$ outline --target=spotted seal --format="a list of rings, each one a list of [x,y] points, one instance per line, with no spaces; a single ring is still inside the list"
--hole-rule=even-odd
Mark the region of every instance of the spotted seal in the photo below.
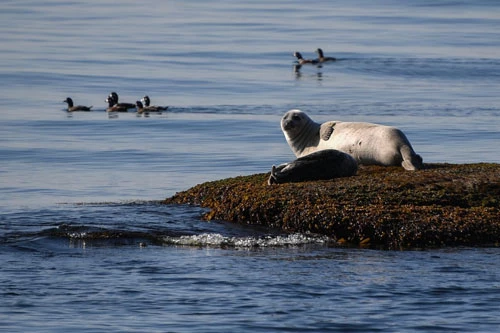
[[[401,130],[394,127],[376,124],[360,122],[351,122],[331,121],[320,124],[315,122],[304,112],[294,109],[285,113],[281,120],[281,128],[289,145],[296,156],[301,157],[322,149],[336,149],[352,155],[360,165],[379,165],[388,166],[401,165],[407,170],[416,170],[424,168],[421,156],[415,153],[409,141]]]
[[[354,158],[350,155],[334,149],[324,149],[298,158],[291,162],[282,164],[278,166],[272,166],[271,174],[268,180],[268,185],[292,182],[296,182],[318,180],[326,180],[335,178],[352,176],[356,174],[357,170],[357,163]]]

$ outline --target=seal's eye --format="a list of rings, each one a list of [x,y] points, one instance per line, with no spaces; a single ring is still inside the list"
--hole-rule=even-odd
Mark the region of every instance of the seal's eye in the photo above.
[[[300,121],[301,119],[301,117],[297,115],[293,115],[292,118],[292,120],[296,121]]]

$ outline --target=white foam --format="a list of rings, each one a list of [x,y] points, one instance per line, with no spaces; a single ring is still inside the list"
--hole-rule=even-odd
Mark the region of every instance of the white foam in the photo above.
[[[176,237],[165,237],[164,240],[165,244],[172,245],[192,246],[225,247],[245,248],[260,247],[276,247],[297,246],[309,244],[326,244],[330,242],[329,238],[325,236],[321,236],[300,234],[293,234],[281,236],[243,237],[230,237],[215,233],[204,233],[206,234]]]

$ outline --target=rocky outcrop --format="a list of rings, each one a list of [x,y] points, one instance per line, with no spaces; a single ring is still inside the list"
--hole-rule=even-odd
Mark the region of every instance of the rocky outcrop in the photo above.
[[[389,167],[367,166],[360,167],[356,176],[329,180],[273,185],[267,185],[269,173],[231,178],[201,184],[165,200],[165,204],[190,204],[210,208],[203,218],[210,220],[214,219],[279,228],[287,232],[315,233],[329,236],[338,244],[344,246],[357,246],[390,249],[402,249],[453,246],[497,246],[500,241],[500,164],[427,164],[424,170],[409,172],[400,167]]]

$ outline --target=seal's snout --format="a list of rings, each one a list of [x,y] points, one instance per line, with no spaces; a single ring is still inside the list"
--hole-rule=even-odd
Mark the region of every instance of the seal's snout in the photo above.
[[[284,119],[282,123],[282,126],[284,130],[289,130],[294,128],[295,126],[293,121]]]

